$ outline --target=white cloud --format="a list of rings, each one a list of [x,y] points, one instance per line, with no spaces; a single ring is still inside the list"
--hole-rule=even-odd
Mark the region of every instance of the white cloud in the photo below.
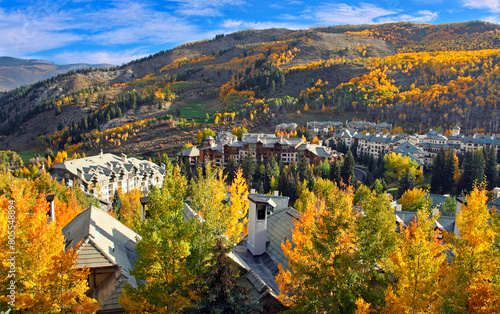
[[[222,23],[222,27],[224,28],[226,32],[232,32],[240,30],[251,29],[262,29],[277,28],[300,29],[307,28],[302,25],[286,23],[274,22],[255,22],[239,20],[235,20],[227,19]]]
[[[57,48],[70,44],[81,39],[81,35],[73,33],[70,25],[73,21],[73,17],[59,10],[47,6],[46,8],[37,7],[33,7],[26,10],[6,11],[0,8],[0,34],[2,34],[2,43],[0,46],[0,55],[22,55],[28,53]]]
[[[369,3],[360,3],[359,6],[351,5],[344,3],[331,3],[316,8],[313,13],[313,17],[320,23],[327,24],[373,24],[375,19],[395,14],[399,12],[385,9]]]
[[[141,53],[142,49],[135,49],[131,50],[127,50],[118,52],[104,51],[84,51],[86,52],[78,51],[70,51],[57,54],[54,58],[58,60],[58,64],[59,63],[65,64],[76,63],[100,64],[104,63],[116,65],[120,65],[128,62],[132,60],[141,58],[150,54],[145,53]]]
[[[223,15],[221,11],[223,9],[230,6],[240,6],[246,3],[244,0],[220,0],[216,1],[198,0],[167,0],[170,2],[177,3],[178,7],[176,10],[177,13],[183,16],[199,16],[210,17],[221,16]]]
[[[490,12],[496,13],[500,12],[500,0],[462,0],[463,5],[468,8],[475,9],[481,9],[486,10]]]
[[[494,15],[490,16],[483,18],[484,21],[497,24],[500,24],[500,16],[498,15]]]
[[[421,10],[416,12],[416,14],[402,14],[394,16],[387,17],[379,19],[377,22],[382,23],[403,22],[426,23],[432,22],[438,18],[438,14],[439,13],[426,10]]]

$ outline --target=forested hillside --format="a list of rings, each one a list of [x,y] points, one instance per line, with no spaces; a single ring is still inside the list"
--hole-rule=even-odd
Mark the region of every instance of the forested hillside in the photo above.
[[[259,129],[268,128],[287,119],[316,119],[319,112],[322,120],[344,120],[350,118],[386,121],[401,126],[406,132],[419,132],[438,127],[448,128],[458,122],[464,133],[481,132],[498,132],[499,122],[497,115],[499,69],[498,62],[500,27],[495,24],[480,22],[436,25],[405,23],[374,25],[323,27],[299,31],[280,29],[242,31],[227,35],[221,34],[210,40],[188,44],[107,70],[79,70],[0,95],[1,148],[26,149],[35,146],[76,150],[119,149],[128,141],[142,139],[144,152],[171,148],[168,143],[153,144],[140,129],[146,126],[154,135],[157,128],[171,127],[173,132],[198,129],[200,124],[236,123]]]

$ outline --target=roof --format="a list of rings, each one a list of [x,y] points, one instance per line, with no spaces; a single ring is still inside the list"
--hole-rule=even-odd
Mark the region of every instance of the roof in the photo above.
[[[485,144],[488,145],[500,145],[500,136],[492,135],[480,135],[476,134],[471,137],[464,137],[462,141],[465,143]]]
[[[460,130],[460,127],[457,125],[455,125],[452,129],[456,130]]]
[[[137,253],[135,249],[136,242],[140,240],[140,236],[106,212],[96,207],[91,206],[77,216],[63,228],[62,232],[64,234],[67,246],[75,246],[79,244],[78,251],[78,260],[76,266],[78,268],[95,268],[115,266],[118,268],[124,281],[137,288],[137,283],[134,277],[130,275],[130,270],[134,270],[134,262],[137,258]],[[119,307],[116,299],[111,298],[114,293],[121,293],[121,289],[117,290],[118,285],[109,297],[100,304],[102,308],[106,307],[110,308]]]
[[[192,146],[183,150],[179,153],[176,155],[187,157],[199,157],[200,153],[199,154],[199,149],[194,146]]]
[[[439,140],[446,141],[447,139],[444,135],[435,130],[430,130],[429,132],[423,135],[418,135],[419,139],[425,140],[426,139]]]
[[[94,179],[101,181],[113,174],[117,174],[121,171],[127,173],[133,169],[137,169],[137,174],[142,175],[146,173],[155,172],[163,174],[165,170],[156,164],[147,160],[142,160],[132,157],[119,156],[114,154],[106,153],[88,157],[65,161],[52,167],[53,170],[64,170],[69,172],[75,176],[79,177],[83,176],[83,180],[89,182]]]
[[[234,248],[231,256],[236,261],[247,269],[253,271],[258,278],[269,287],[274,295],[279,295],[279,289],[275,279],[279,271],[278,265],[281,264],[285,270],[289,270],[288,261],[281,247],[281,243],[287,239],[291,241],[294,221],[300,218],[301,213],[291,207],[287,207],[276,211],[267,217],[267,238],[268,240],[266,253],[259,256],[253,256],[247,249],[246,238]]]
[[[333,137],[338,138],[351,138],[358,133],[354,132],[353,134],[348,128],[344,128],[346,129],[343,129],[338,133],[333,136]]]
[[[436,227],[449,232],[453,233],[455,229],[455,224],[456,218],[447,216],[440,216],[436,222]],[[417,212],[395,211],[396,220],[400,225],[403,224],[406,226],[410,225],[414,219],[417,219]],[[398,230],[399,232],[399,225]]]
[[[394,148],[393,152],[405,154],[404,155],[410,154],[414,155],[419,154],[424,155],[424,152],[417,147],[415,145],[408,141],[401,143],[395,150]]]
[[[360,139],[362,139],[369,142],[386,143],[396,142],[401,139],[402,139],[406,136],[405,135],[399,134],[392,135],[390,134],[373,133],[371,134],[357,134],[353,137]]]
[[[259,194],[250,194],[249,193],[248,198],[258,196],[265,201],[268,202],[273,201],[274,205],[273,211],[279,211],[288,207],[289,201],[289,197],[285,196],[271,196]]]

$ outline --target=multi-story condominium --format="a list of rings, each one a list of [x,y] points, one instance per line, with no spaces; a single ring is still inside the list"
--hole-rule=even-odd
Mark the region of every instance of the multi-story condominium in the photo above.
[[[276,132],[288,132],[293,131],[294,133],[297,129],[297,126],[299,126],[295,123],[291,123],[285,124],[287,123],[281,123],[276,126]]]
[[[381,158],[386,154],[391,153],[395,147],[399,146],[401,143],[406,142],[406,136],[399,134],[388,134],[382,133],[368,134],[359,134],[359,133],[353,136],[354,140],[354,144],[357,145],[357,155],[368,154],[373,157],[377,159]]]
[[[335,134],[329,139],[333,145],[334,144],[337,148],[340,144],[348,148],[346,149],[350,149],[354,144],[355,146],[354,140],[354,136],[358,134],[355,130],[354,132],[347,128],[345,128],[340,131],[340,132]]]
[[[106,201],[110,200],[116,190],[119,189],[126,193],[134,189],[138,189],[147,192],[150,185],[159,186],[163,183],[165,169],[164,165],[159,166],[152,162],[135,158],[129,158],[123,154],[119,156],[112,154],[100,154],[95,156],[66,161],[62,163],[55,165],[48,172],[61,183],[64,179],[66,186],[79,187],[85,192],[89,193]]]
[[[373,122],[363,121],[350,121],[352,122],[347,122],[347,127],[351,129],[358,130],[356,131],[366,130],[368,131],[373,129],[377,132],[381,132],[385,130],[391,130],[392,128],[392,124],[388,124],[384,122],[377,124]]]
[[[238,163],[245,155],[250,154],[254,156],[257,160],[267,161],[272,155],[276,156],[279,162],[286,164],[296,162],[301,158],[305,158],[311,163],[316,163],[325,160],[332,160],[338,157],[337,153],[329,148],[318,144],[311,144],[299,138],[288,138],[278,137],[273,134],[250,134],[248,133],[243,135],[241,141],[235,140],[229,142],[223,143],[209,136],[202,144],[200,151],[200,161],[210,160],[219,165],[226,164],[232,157]]]
[[[343,123],[341,122],[331,122],[333,121],[319,122],[313,121],[311,122],[307,122],[306,126],[309,136],[324,135],[329,135],[332,128],[335,132],[339,130],[343,127]]]

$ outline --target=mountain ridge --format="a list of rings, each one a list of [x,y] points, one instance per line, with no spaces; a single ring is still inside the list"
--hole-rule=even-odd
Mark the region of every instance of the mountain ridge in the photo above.
[[[38,59],[25,59],[6,56],[0,56],[0,91],[7,91],[26,85],[32,84],[42,80],[65,73],[72,70],[82,69],[91,67],[94,68],[104,68],[113,67],[113,65],[107,64],[96,64],[76,63],[61,65],[46,60]]]
[[[456,84],[471,84],[461,76],[472,75],[489,81],[486,87],[496,84],[494,75],[495,53],[473,53],[487,49],[500,49],[500,25],[483,22],[472,22],[437,25],[406,23],[312,28],[298,31],[283,29],[247,30],[225,35],[221,34],[212,39],[183,45],[107,70],[77,70],[0,95],[0,127],[5,138],[0,141],[0,148],[23,149],[38,145],[47,145],[54,149],[73,149],[96,150],[102,148],[131,151],[140,146],[141,153],[173,148],[166,139],[161,141],[146,134],[165,134],[165,123],[147,122],[149,126],[143,132],[139,126],[124,139],[112,137],[123,130],[120,126],[153,118],[165,121],[176,117],[179,127],[169,128],[168,133],[191,129],[187,126],[207,122],[214,128],[213,120],[253,124],[256,130],[271,130],[273,125],[288,119],[304,121],[315,119],[343,120],[350,118],[387,121],[402,125],[407,131],[418,132],[440,124],[444,129],[457,122],[464,126],[464,132],[489,128],[498,128],[500,121],[484,126],[467,112],[477,110],[483,120],[493,110],[488,107],[476,107],[476,100],[487,99],[493,101],[496,94],[479,94],[477,87],[469,86],[458,95]],[[415,109],[408,107],[411,100],[422,106],[429,106],[424,100],[427,94],[440,96],[447,103],[456,101],[461,108],[448,107]],[[468,67],[478,58],[487,65]],[[445,60],[450,57],[458,59],[454,73],[450,72],[454,65],[453,60]],[[445,69],[439,66],[440,59],[449,63]],[[452,97],[467,97],[458,101]],[[187,125],[184,119],[194,119]],[[185,140],[194,141],[190,134]],[[451,109],[449,116],[444,112]]]

